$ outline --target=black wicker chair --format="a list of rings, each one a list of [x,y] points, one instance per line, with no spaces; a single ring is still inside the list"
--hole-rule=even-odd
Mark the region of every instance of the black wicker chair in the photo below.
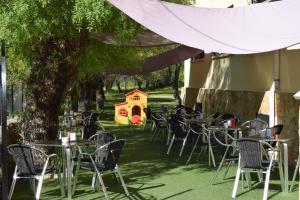
[[[56,154],[47,155],[43,152],[30,146],[22,144],[14,144],[9,146],[8,147],[8,151],[13,157],[16,164],[11,187],[9,195],[9,199],[11,199],[17,179],[29,179],[33,180],[33,188],[35,192],[35,198],[36,200],[40,199],[40,195],[41,193],[44,176],[46,174],[57,172],[58,174],[59,180],[61,184],[61,191],[63,195],[64,192],[60,175],[60,171],[55,164],[51,163],[54,158],[58,158]],[[34,155],[38,156],[38,157],[42,158],[43,162],[40,166],[34,163]],[[35,180],[38,180],[37,188],[35,188]]]
[[[105,199],[109,199],[109,198],[102,176],[105,172],[111,172],[115,174],[116,175],[118,175],[124,190],[127,196],[129,196],[129,193],[126,186],[117,163],[123,147],[126,141],[122,140],[116,140],[114,141],[97,148],[95,152],[90,154],[88,153],[81,153],[79,157],[79,162],[77,166],[74,182],[74,186],[73,192],[75,192],[79,169],[89,171],[93,173],[96,173],[101,187],[105,197]],[[90,161],[88,162],[81,162],[81,156],[86,157],[87,155],[90,159]]]
[[[172,114],[168,120],[168,131],[172,137],[167,151],[167,155],[169,155],[170,152],[172,147],[175,140],[181,140],[182,142],[182,146],[179,154],[180,158],[182,154],[188,138],[187,124],[184,122],[184,118],[180,115]]]
[[[104,131],[97,131],[97,133],[89,137],[88,140],[92,140],[97,141],[95,146],[82,147],[78,148],[79,152],[79,154],[81,154],[94,151],[98,148],[115,140],[116,140],[116,137],[112,134],[108,132]],[[87,156],[81,156],[81,163],[88,162],[90,162],[90,158]],[[73,159],[72,166],[72,170],[75,164],[76,166],[80,164],[78,161],[79,161],[78,157],[74,157]],[[93,175],[92,184],[92,189],[95,190],[96,175],[98,174],[94,173]],[[92,158],[96,159],[96,157],[94,157]]]
[[[239,161],[234,186],[232,193],[232,198],[235,198],[236,196],[238,185],[241,173],[246,173],[253,172],[264,173],[266,174],[264,188],[263,200],[267,200],[269,183],[271,170],[275,167],[274,161],[275,157],[278,150],[274,148],[266,142],[253,139],[240,139],[236,141],[237,146],[239,153]],[[263,150],[266,145],[269,147],[270,151],[269,156],[263,158]],[[283,174],[281,165],[279,165],[280,175]],[[283,177],[280,177],[282,181]]]

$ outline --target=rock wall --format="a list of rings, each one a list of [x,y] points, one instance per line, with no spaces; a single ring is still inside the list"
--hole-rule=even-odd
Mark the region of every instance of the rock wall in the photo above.
[[[284,126],[281,137],[284,138],[288,138],[290,139],[289,143],[290,149],[289,154],[291,163],[294,164],[291,159],[296,159],[298,157],[299,147],[299,136],[298,132],[299,128],[299,109],[300,101],[298,101],[293,98],[293,94],[287,93],[277,93],[276,96],[276,123],[279,124],[283,124]]]
[[[197,102],[203,102],[203,111],[205,114],[207,116],[216,112],[233,113],[237,114],[242,122],[251,119],[255,118],[257,112],[263,111],[267,111],[269,109],[261,106],[269,105],[265,103],[263,105],[262,103],[265,98],[265,92],[260,92],[238,91],[223,90],[205,89],[200,89],[197,99]]]
[[[181,87],[181,92],[182,104],[189,107],[193,108],[197,99],[197,97],[199,92],[199,88],[195,88],[183,87],[182,89]]]

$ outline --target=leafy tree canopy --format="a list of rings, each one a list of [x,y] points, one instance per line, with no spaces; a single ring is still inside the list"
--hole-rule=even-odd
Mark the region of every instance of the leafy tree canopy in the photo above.
[[[30,66],[30,63],[35,62],[36,58],[39,54],[41,44],[45,41],[50,39],[59,43],[59,41],[71,41],[79,36],[81,31],[96,32],[108,32],[112,33],[120,40],[131,37],[142,27],[117,9],[105,0],[0,0],[0,38],[5,40],[8,50],[8,66],[14,66],[11,71],[18,68],[21,74],[26,74],[26,66]],[[120,60],[126,63],[127,61],[125,57],[130,55],[132,58],[136,58],[134,51],[129,47],[125,54],[122,47],[108,48],[104,46],[100,47],[96,47],[92,43],[88,53],[93,50],[108,50],[107,53],[98,59],[105,58],[106,61],[99,61],[106,66],[112,66],[116,62],[115,55],[124,56]],[[191,3],[191,0],[170,0],[170,1],[183,4]],[[108,52],[115,51],[112,57],[108,58]],[[123,50],[123,54],[117,54],[121,52]],[[111,60],[112,64],[108,64]]]

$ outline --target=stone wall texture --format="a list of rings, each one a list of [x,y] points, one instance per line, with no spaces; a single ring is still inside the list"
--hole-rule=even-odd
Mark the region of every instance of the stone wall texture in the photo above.
[[[269,103],[268,92],[235,91],[227,90],[204,89],[200,89],[197,98],[197,102],[202,102],[203,110],[205,117],[216,112],[228,113],[232,113],[237,114],[242,122],[255,118],[257,112],[265,114],[268,114],[269,108]],[[276,100],[275,98],[276,106],[275,111],[276,115],[275,120],[276,124],[283,124],[284,126],[281,137],[284,138],[290,138],[289,147],[289,161],[291,165],[295,164],[293,160],[297,158],[298,154],[299,145],[298,132],[299,108],[300,102],[293,99],[293,94],[289,93],[276,93]]]
[[[276,96],[276,120],[277,124],[283,124],[284,128],[281,136],[282,138],[286,138],[286,137],[290,139],[289,145],[290,147],[289,151],[290,161],[292,161],[292,159],[296,159],[298,157],[299,145],[299,132],[298,134],[299,126],[299,109],[300,101],[298,101],[293,98],[293,94],[287,93],[277,93]]]

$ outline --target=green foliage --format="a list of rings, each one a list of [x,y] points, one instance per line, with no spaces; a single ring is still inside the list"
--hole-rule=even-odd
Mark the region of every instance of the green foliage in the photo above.
[[[103,44],[96,41],[91,41],[88,47],[79,58],[78,62],[79,72],[79,77],[81,77],[85,74],[94,74],[102,72],[107,72],[111,73],[116,72],[120,69],[124,70],[132,68],[138,68],[141,64],[143,60],[143,56],[142,56],[137,48],[121,46],[118,46]]]
[[[57,44],[66,41],[70,43],[76,43],[81,31],[96,32],[107,32],[113,34],[119,41],[126,40],[133,37],[138,30],[143,28],[105,0],[0,0],[0,38],[4,39],[8,48],[8,67],[9,75],[8,79],[12,82],[19,81],[26,78],[29,66],[34,62],[38,62],[41,57],[47,57],[47,55],[39,55],[44,53],[41,49],[50,40]],[[91,44],[89,48],[79,60],[80,66],[90,66],[97,71],[99,66],[103,69],[113,67],[134,67],[138,66],[142,58],[149,54],[139,50],[118,46],[113,48],[105,45]],[[192,0],[170,0],[173,2],[187,4]],[[100,56],[94,61],[87,58]]]

